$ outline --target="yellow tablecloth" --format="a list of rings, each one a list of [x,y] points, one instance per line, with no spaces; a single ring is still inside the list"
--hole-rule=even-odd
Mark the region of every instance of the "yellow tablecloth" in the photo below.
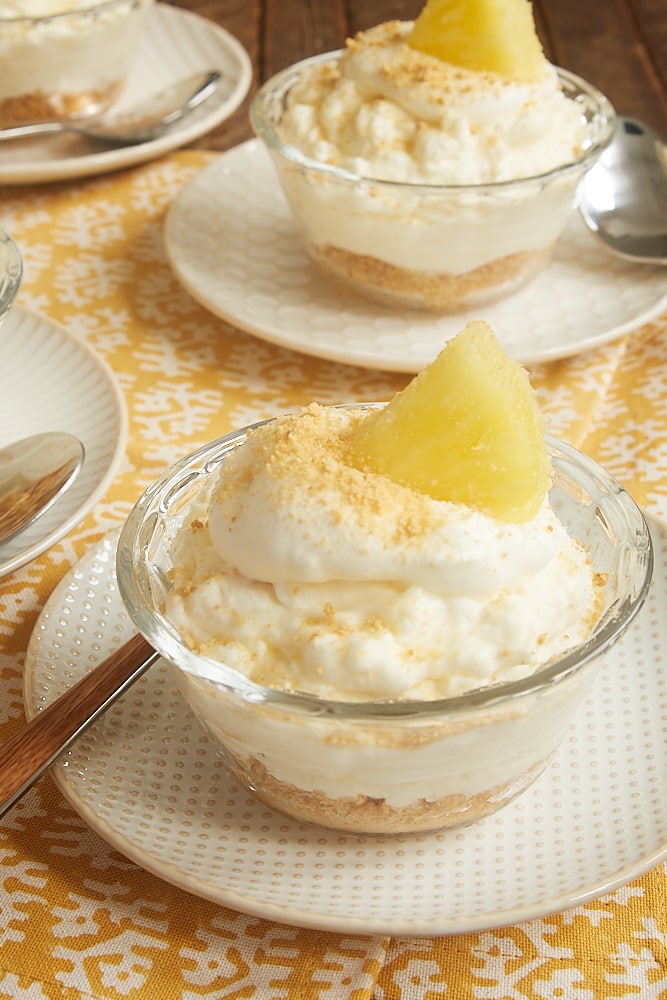
[[[0,824],[0,996],[36,1000],[63,998],[169,998],[413,1000],[546,997],[579,1000],[667,997],[667,879],[664,865],[601,899],[562,914],[484,933],[430,939],[367,937],[291,928],[239,914],[189,895],[134,866],[87,829],[47,777],[29,793],[25,810],[8,814]],[[127,401],[130,433],[126,456],[108,493],[79,527],[34,563],[0,580],[0,736],[8,736],[22,723],[21,676],[25,648],[40,608],[59,579],[96,539],[122,520],[144,485],[174,459],[234,427],[314,399],[324,402],[385,398],[405,383],[407,377],[328,363],[275,348],[228,326],[196,305],[171,274],[161,242],[165,210],[184,183],[216,154],[181,152],[137,169],[87,181],[0,191],[0,219],[22,249],[26,273],[17,304],[38,310],[88,342],[112,366]],[[667,513],[667,320],[666,316],[609,345],[574,359],[538,367],[531,372],[551,432],[578,445],[602,461],[656,517]]]

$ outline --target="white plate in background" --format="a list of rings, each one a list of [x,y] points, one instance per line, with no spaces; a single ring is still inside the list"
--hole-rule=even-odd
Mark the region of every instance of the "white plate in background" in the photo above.
[[[575,355],[605,343],[641,326],[667,308],[667,276],[664,268],[630,264],[613,257],[588,233],[577,214],[559,243],[551,264],[532,282],[503,301],[448,315],[391,310],[366,300],[321,274],[302,248],[269,156],[258,140],[251,140],[225,153],[193,177],[177,195],[169,211],[165,227],[166,246],[172,269],[187,291],[209,311],[263,340],[323,359],[389,371],[416,372],[425,367],[469,319],[484,319],[491,325],[508,353],[525,365]]]
[[[0,332],[0,446],[45,431],[65,431],[78,437],[84,443],[85,455],[83,467],[71,486],[35,523],[0,545],[0,578],[24,565],[53,545],[79,523],[108,488],[125,449],[127,426],[125,405],[111,370],[89,346],[49,319],[15,306],[4,320]]]

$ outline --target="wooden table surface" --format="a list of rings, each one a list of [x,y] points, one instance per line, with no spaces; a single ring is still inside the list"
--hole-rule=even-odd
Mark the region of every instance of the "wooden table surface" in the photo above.
[[[667,135],[667,0],[598,0],[594,4],[583,0],[536,0],[534,7],[538,32],[551,61],[586,78],[606,94],[620,113],[638,117]],[[350,34],[389,19],[413,19],[422,7],[422,0],[359,0],[355,3],[338,0],[170,0],[177,5],[194,11],[228,29],[246,47],[255,69],[253,85],[249,97],[232,118],[194,144],[193,148],[225,150],[252,136],[248,116],[249,100],[260,82],[291,63],[317,53],[339,48]]]

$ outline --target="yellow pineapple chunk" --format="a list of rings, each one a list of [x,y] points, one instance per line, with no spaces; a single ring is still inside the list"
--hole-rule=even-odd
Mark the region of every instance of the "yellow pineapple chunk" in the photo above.
[[[356,428],[350,443],[349,461],[356,467],[383,474],[392,480],[438,499],[467,504],[504,521],[518,523],[532,519],[542,503],[550,482],[550,464],[545,446],[543,425],[536,398],[525,369],[507,356],[487,323],[473,321],[442,349],[442,353],[383,408],[371,412]]]
[[[408,44],[445,62],[476,71],[485,71],[516,80],[529,80],[537,78],[544,71],[545,57],[536,32],[530,0],[427,0],[407,39]]]

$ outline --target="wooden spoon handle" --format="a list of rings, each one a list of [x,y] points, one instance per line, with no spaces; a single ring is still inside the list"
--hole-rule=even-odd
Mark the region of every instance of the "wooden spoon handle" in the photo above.
[[[36,716],[0,747],[0,816],[5,814],[57,758],[91,724],[158,659],[159,655],[141,635],[137,633]]]

